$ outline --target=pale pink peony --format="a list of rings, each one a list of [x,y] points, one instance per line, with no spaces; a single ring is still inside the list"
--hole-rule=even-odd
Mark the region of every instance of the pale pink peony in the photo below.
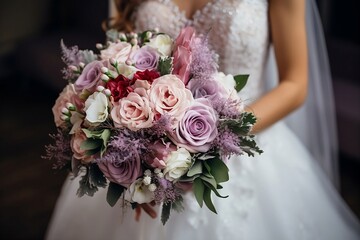
[[[127,60],[135,53],[138,48],[138,46],[137,45],[133,46],[129,43],[125,42],[115,42],[117,43],[110,42],[108,47],[106,49],[102,50],[101,51],[101,58],[104,60],[108,60],[112,58],[116,60],[121,63],[123,63]]]
[[[165,75],[156,79],[155,79],[150,90],[149,99],[154,104],[156,112],[162,115],[169,115],[172,119],[172,127],[176,126],[177,122],[182,118],[187,107],[190,106],[194,99],[190,91],[191,90],[186,89],[184,84],[177,76],[173,75]]]
[[[114,122],[115,126],[120,128],[122,127],[126,127],[133,131],[136,131],[143,128],[148,128],[152,126],[154,118],[154,113],[152,108],[152,104],[149,101],[148,94],[144,88],[135,88],[134,92],[130,92],[127,97],[120,99],[118,103],[113,108],[111,112],[111,116]]]

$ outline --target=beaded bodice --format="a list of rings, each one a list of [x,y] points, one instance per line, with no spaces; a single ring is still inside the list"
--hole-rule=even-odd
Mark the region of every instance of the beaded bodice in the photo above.
[[[195,12],[192,19],[188,19],[185,15],[172,0],[149,0],[143,2],[138,8],[135,18],[135,27],[140,31],[157,27],[162,31],[176,37],[182,27],[188,25],[192,25],[200,33],[208,33],[210,45],[219,55],[219,70],[226,73],[237,74],[250,74],[250,78],[246,87],[243,93],[250,101],[262,94],[263,88],[262,74],[269,44],[268,13],[268,0],[212,0],[201,9]]]

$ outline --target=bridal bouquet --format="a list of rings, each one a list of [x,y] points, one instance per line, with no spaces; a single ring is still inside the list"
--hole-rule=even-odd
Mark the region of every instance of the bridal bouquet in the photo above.
[[[54,168],[69,167],[75,176],[81,175],[80,186],[78,190],[78,196],[88,195],[92,196],[99,188],[108,186],[107,201],[113,207],[120,198],[134,207],[138,204],[154,202],[162,206],[162,219],[163,225],[168,220],[171,209],[182,210],[182,197],[184,186],[191,186],[196,199],[201,207],[205,204],[210,210],[217,213],[210,197],[212,192],[220,197],[221,184],[229,179],[226,161],[232,155],[262,153],[249,133],[256,120],[253,114],[244,111],[243,104],[237,93],[246,83],[248,75],[231,76],[217,71],[216,54],[209,49],[206,36],[197,35],[192,27],[185,27],[174,41],[169,35],[153,30],[127,34],[111,30],[107,33],[108,41],[106,45],[98,44],[99,54],[86,50],[80,50],[76,47],[68,48],[62,42],[63,60],[68,66],[62,71],[69,83],[57,99],[53,109],[55,122],[59,133],[51,135],[54,140],[54,144],[46,146],[46,158],[55,160]]]

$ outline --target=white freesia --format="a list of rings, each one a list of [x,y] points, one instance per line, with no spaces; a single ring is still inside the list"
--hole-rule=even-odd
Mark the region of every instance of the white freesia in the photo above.
[[[127,201],[139,203],[140,204],[145,203],[149,203],[154,200],[154,193],[150,191],[148,186],[146,186],[143,182],[143,178],[139,178],[130,185],[125,194],[125,198]]]
[[[150,39],[150,42],[149,42],[145,44],[155,49],[163,56],[170,56],[172,48],[173,40],[168,35],[164,34],[159,34],[161,35],[158,35],[154,38]]]
[[[138,69],[130,65],[128,65],[124,63],[119,63],[117,68],[120,74],[126,77],[127,78],[132,79],[134,74],[134,73],[138,71]]]
[[[96,92],[91,95],[88,98],[85,103],[85,107],[84,109],[86,113],[86,117],[85,118],[90,124],[94,126],[98,125],[103,122],[108,118],[108,108],[109,104],[107,96],[104,93],[100,92]]]
[[[178,150],[174,151],[172,151],[166,159],[166,168],[163,170],[165,178],[171,181],[175,181],[177,180],[186,173],[191,165],[191,156],[189,152],[184,148],[179,148]]]

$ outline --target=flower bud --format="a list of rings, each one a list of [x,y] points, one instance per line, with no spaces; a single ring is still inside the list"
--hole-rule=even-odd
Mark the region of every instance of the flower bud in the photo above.
[[[165,175],[161,172],[156,175],[160,178],[163,178],[164,176]]]
[[[68,109],[64,107],[65,108],[62,108],[61,112],[66,115],[70,114],[69,113],[69,110]]]
[[[123,33],[119,33],[119,39],[123,41],[126,41],[127,39],[126,35]]]
[[[147,176],[151,176],[151,170],[148,169],[144,171],[144,175]]]
[[[110,61],[111,65],[116,66],[118,63],[116,59],[112,58],[110,58]]]
[[[96,46],[97,49],[103,49],[103,45],[101,43],[97,43]]]
[[[103,74],[102,73],[101,78],[102,80],[106,82],[109,81],[109,77],[107,75]]]
[[[70,103],[66,103],[66,105],[65,105],[67,109],[69,109],[71,111],[75,111],[76,110],[74,104],[73,104],[69,102]]]
[[[149,31],[147,31],[146,34],[146,38],[149,39],[152,37],[152,33]]]
[[[148,186],[149,191],[154,192],[156,189],[157,188],[155,184],[153,183]]]
[[[143,179],[144,186],[145,185],[147,185],[151,184],[151,177],[149,176],[145,176]]]
[[[106,89],[105,88],[104,93],[106,96],[111,96],[111,92],[110,89]]]
[[[67,67],[71,70],[75,72],[79,70],[76,66],[72,65],[70,65]]]
[[[106,73],[110,70],[106,67],[101,67],[101,68],[102,73]]]
[[[133,38],[130,43],[133,45],[137,45],[138,44],[138,40],[135,38]]]
[[[154,170],[154,174],[155,172],[157,174],[161,172],[161,169],[157,168],[155,168]]]
[[[99,92],[102,92],[105,88],[103,86],[99,86],[95,89]]]
[[[155,28],[154,29],[155,33],[159,33],[159,31],[160,31],[158,27],[157,27]]]
[[[125,65],[126,64],[130,66],[133,64],[131,60],[129,59],[125,61]]]
[[[68,121],[69,120],[69,116],[65,115],[61,115],[61,117],[60,118],[64,121]]]
[[[85,63],[81,62],[80,61],[79,65],[82,69],[83,68],[85,67]]]

